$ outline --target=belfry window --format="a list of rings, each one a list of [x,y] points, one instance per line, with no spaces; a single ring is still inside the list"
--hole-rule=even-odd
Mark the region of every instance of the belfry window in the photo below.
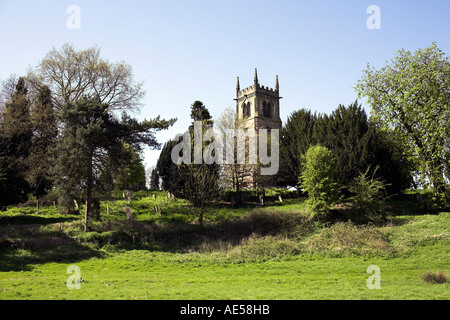
[[[250,103],[249,101],[246,105],[244,102],[243,107],[243,117],[250,117]]]
[[[271,111],[272,107],[270,102],[263,102],[263,116],[269,118],[271,118]]]

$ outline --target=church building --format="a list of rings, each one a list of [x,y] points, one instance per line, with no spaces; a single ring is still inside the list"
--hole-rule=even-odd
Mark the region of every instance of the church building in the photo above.
[[[255,67],[254,82],[252,86],[242,89],[240,89],[239,77],[237,77],[236,98],[236,114],[238,119],[243,119],[245,122],[244,127],[248,129],[254,129],[257,133],[259,129],[268,129],[268,133],[272,129],[281,129],[282,125],[282,122],[280,118],[280,103],[278,75],[276,76],[274,89],[266,86],[261,85],[258,81],[257,69]],[[245,189],[253,189],[258,188],[257,177],[257,170],[255,168],[248,171],[245,178]]]
[[[255,67],[254,81],[253,86],[240,90],[239,76],[237,79],[236,96],[237,107],[236,112],[238,117],[242,119],[247,117],[248,128],[261,129],[281,129],[282,122],[280,118],[280,103],[278,75],[276,76],[275,89],[260,85],[258,81],[257,70]]]

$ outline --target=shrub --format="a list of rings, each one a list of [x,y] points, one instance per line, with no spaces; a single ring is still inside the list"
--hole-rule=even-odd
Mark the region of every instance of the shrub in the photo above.
[[[229,252],[228,256],[237,262],[245,262],[264,261],[270,259],[278,259],[295,255],[300,253],[300,247],[297,243],[289,239],[270,236],[262,237],[256,236],[252,236],[243,241],[241,245],[236,247]]]
[[[306,215],[294,211],[290,212],[284,212],[275,210],[263,209],[258,209],[252,211],[235,223],[235,227],[239,227],[247,229],[249,234],[252,233],[262,236],[270,235],[275,236],[282,236],[292,238],[300,238],[307,234],[311,233],[315,227],[315,225],[312,220]]]
[[[300,184],[308,194],[309,198],[306,203],[311,207],[314,215],[323,218],[328,214],[331,207],[338,199],[337,188],[337,184],[334,180],[335,161],[331,151],[325,147],[318,145],[309,148],[304,157],[303,170],[300,177]]]
[[[423,281],[432,283],[441,284],[442,284],[448,281],[445,271],[435,272],[429,271],[422,275],[422,277]]]
[[[340,222],[322,230],[320,234],[310,237],[306,243],[311,251],[316,251],[323,254],[334,256],[350,255],[361,256],[391,256],[397,253],[395,249],[390,243],[389,234],[371,225],[357,226],[350,222]]]
[[[353,184],[349,187],[349,191],[354,195],[349,198],[353,215],[356,220],[361,220],[366,221],[367,219],[372,220],[380,217],[384,218],[385,210],[385,202],[388,197],[385,192],[386,184],[375,176],[376,172],[378,168],[375,169],[371,177],[369,179],[368,175],[370,167],[363,173],[360,173],[354,180]]]

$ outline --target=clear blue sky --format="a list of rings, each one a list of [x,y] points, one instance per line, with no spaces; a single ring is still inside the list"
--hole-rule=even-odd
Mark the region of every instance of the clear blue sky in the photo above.
[[[163,118],[178,117],[178,122],[171,129],[158,134],[158,140],[163,143],[189,126],[190,104],[200,99],[217,118],[225,107],[234,107],[236,76],[240,77],[241,88],[252,85],[254,68],[258,68],[258,74],[261,85],[275,87],[275,76],[279,75],[281,99],[281,118],[284,123],[290,113],[304,107],[315,111],[329,113],[340,104],[348,105],[357,98],[353,88],[368,62],[375,67],[381,67],[402,48],[412,51],[429,46],[433,40],[448,56],[450,52],[450,0],[415,1],[411,0],[342,0],[294,1],[235,0],[123,1],[100,0],[92,1],[9,1],[0,0],[0,80],[8,78],[10,74],[25,75],[28,67],[37,65],[52,47],[60,48],[66,42],[72,43],[78,50],[97,45],[101,48],[101,57],[113,62],[123,61],[132,66],[136,81],[145,81],[146,98],[138,118],[153,118],[159,115]],[[81,29],[68,30],[65,22],[70,15],[66,11],[69,5],[78,5],[81,12]],[[381,11],[381,29],[369,30],[365,24],[370,15],[366,11],[370,5],[377,5]],[[146,166],[155,165],[158,153],[147,151],[145,156]]]

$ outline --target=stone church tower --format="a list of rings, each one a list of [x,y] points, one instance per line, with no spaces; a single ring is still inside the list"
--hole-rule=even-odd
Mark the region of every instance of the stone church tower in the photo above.
[[[241,119],[245,119],[244,127],[248,129],[253,129],[257,131],[260,129],[266,129],[270,132],[271,129],[281,129],[282,125],[282,122],[280,118],[280,102],[278,76],[276,76],[275,89],[260,85],[258,81],[257,70],[255,67],[254,81],[253,86],[240,90],[239,76],[237,79],[236,96],[236,112],[238,120]],[[253,189],[258,188],[257,177],[257,168],[251,166],[244,169],[243,187],[245,189]]]
[[[282,98],[279,95],[279,88],[278,75],[276,78],[275,89],[263,86],[258,83],[257,69],[255,68],[254,82],[253,86],[248,87],[244,89],[240,89],[239,77],[237,78],[236,97],[237,107],[236,111],[238,118],[242,119],[242,118],[247,117],[248,128],[261,129],[281,129],[280,108],[279,100]]]

